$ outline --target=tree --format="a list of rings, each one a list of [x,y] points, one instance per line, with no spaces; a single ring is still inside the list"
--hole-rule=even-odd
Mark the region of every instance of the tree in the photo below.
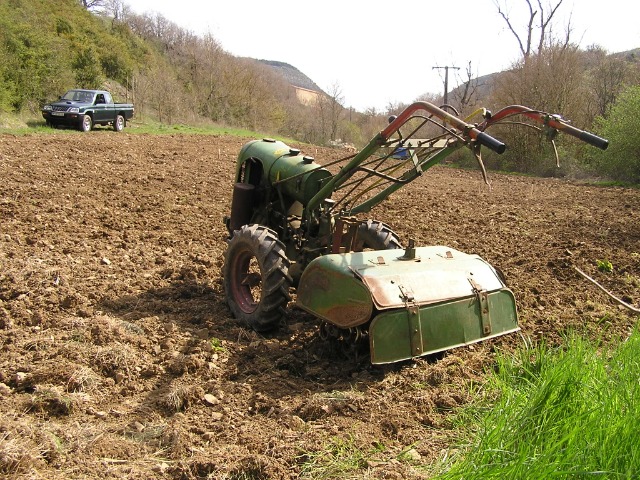
[[[88,10],[99,10],[103,8],[104,8],[105,4],[106,4],[106,0],[79,0],[81,5]]]
[[[456,101],[458,107],[461,112],[466,112],[469,108],[474,106],[476,102],[475,98],[478,85],[478,79],[473,74],[471,61],[469,61],[465,71],[466,75],[465,80],[458,76],[459,86],[453,91],[453,95]]]
[[[594,98],[592,109],[593,116],[607,116],[611,107],[615,102],[622,89],[630,82],[631,76],[631,68],[629,63],[622,57],[608,54],[605,50],[597,46],[593,46],[587,49],[587,54],[594,65],[589,72],[588,79]]]
[[[499,105],[519,104],[554,114],[560,114],[577,125],[590,125],[590,119],[586,107],[589,94],[585,85],[583,73],[585,69],[584,54],[575,46],[554,45],[544,48],[540,54],[533,55],[527,60],[523,59],[499,77],[493,98],[493,103]],[[508,146],[507,151],[496,160],[501,168],[539,174],[548,174],[555,170],[555,154],[539,131],[515,126],[500,130],[500,136]],[[566,136],[561,136],[557,142],[562,143],[572,141]]]
[[[318,117],[320,124],[320,134],[324,142],[337,139],[338,128],[344,108],[343,104],[344,98],[342,95],[342,89],[337,81],[328,88],[328,95],[319,95],[316,105],[318,112]]]
[[[72,65],[75,74],[77,86],[83,88],[99,88],[103,80],[100,66],[101,64],[95,51],[92,47],[88,47],[78,53]]]
[[[495,104],[522,104],[538,110],[561,115],[580,125],[589,125],[592,118],[588,112],[589,92],[585,85],[584,74],[586,68],[585,55],[570,41],[572,30],[570,20],[565,24],[563,36],[557,36],[554,31],[556,18],[564,0],[522,0],[526,8],[521,23],[516,19],[517,15],[509,9],[505,0],[494,0],[494,5],[517,42],[522,56],[506,74],[500,75],[494,97]],[[530,129],[516,126],[501,131],[509,149],[498,161],[499,167],[537,174],[556,174],[555,153],[540,133]],[[571,145],[571,140],[562,136],[558,142]],[[562,153],[573,157],[572,149],[564,149]]]
[[[635,85],[624,90],[612,105],[608,117],[598,117],[596,124],[597,132],[610,141],[609,148],[604,151],[594,151],[591,157],[591,163],[598,173],[603,174],[613,179],[640,184],[640,137],[638,133],[640,129],[640,85]]]
[[[552,33],[553,19],[564,0],[557,0],[553,3],[543,4],[542,0],[536,0],[534,5],[533,0],[524,0],[528,11],[528,16],[524,31],[520,31],[515,24],[511,11],[507,6],[506,0],[494,0],[494,4],[497,8],[498,12],[517,41],[522,57],[526,60],[534,53],[540,54],[545,46],[557,42]],[[563,40],[564,45],[568,45],[571,31],[570,21],[566,26],[564,42]],[[537,34],[537,46],[535,52],[533,49]]]

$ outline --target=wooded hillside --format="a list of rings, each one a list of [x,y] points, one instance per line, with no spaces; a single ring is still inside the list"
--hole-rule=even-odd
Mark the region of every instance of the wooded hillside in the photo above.
[[[312,103],[302,103],[291,86],[290,74],[296,67],[282,70],[280,62],[233,57],[212,35],[200,36],[182,28],[157,13],[137,15],[121,0],[7,0],[0,3],[0,112],[31,112],[35,116],[42,104],[72,87],[109,88],[117,99],[135,102],[137,120],[153,119],[166,124],[182,123],[197,124],[209,122],[258,130],[275,135],[284,135],[314,144],[327,144],[336,140],[362,145],[378,132],[387,115],[399,112],[406,105],[390,104],[385,111],[356,112],[345,107],[339,85],[331,86]],[[488,85],[471,75],[471,67],[451,85],[457,84],[448,101],[464,115],[482,106],[495,110],[507,104],[523,104],[549,112],[562,114],[584,128],[603,127],[621,92],[640,83],[637,56],[634,52],[612,55],[596,45],[584,50],[570,42],[568,36],[562,43],[550,37],[514,64],[511,70],[492,76]],[[501,158],[487,158],[491,167],[556,175],[554,156],[547,146],[540,146],[537,134],[505,131],[501,134],[510,148]],[[587,158],[574,144],[561,144],[560,154],[568,168],[600,165],[602,160]],[[426,93],[421,99],[442,103],[439,95]],[[318,87],[308,78],[313,89]]]

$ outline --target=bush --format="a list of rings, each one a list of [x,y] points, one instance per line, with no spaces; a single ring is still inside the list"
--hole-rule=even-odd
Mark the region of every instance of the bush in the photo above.
[[[640,183],[640,137],[638,133],[640,129],[640,86],[632,86],[623,92],[618,98],[612,107],[608,117],[597,117],[596,122],[596,129],[600,135],[608,139],[610,143],[608,149],[604,151],[596,151],[590,155],[590,162],[595,171],[612,179],[633,183]]]

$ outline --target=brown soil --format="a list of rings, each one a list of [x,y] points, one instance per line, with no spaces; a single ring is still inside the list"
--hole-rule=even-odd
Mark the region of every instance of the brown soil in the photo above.
[[[437,167],[375,211],[376,218],[391,224],[402,239],[414,238],[417,245],[442,244],[484,257],[503,271],[517,298],[522,332],[449,352],[444,355],[382,367],[370,366],[366,353],[357,357],[319,339],[316,319],[291,310],[287,327],[265,337],[239,326],[226,309],[220,275],[225,242],[223,215],[228,213],[235,157],[245,139],[212,136],[119,134],[102,132],[0,137],[0,475],[29,478],[133,478],[218,479],[315,478],[309,468],[345,454],[356,461],[352,478],[422,478],[459,436],[452,424],[452,411],[470,402],[494,364],[495,351],[515,348],[526,338],[560,344],[568,332],[604,339],[627,336],[637,319],[574,272],[576,264],[632,305],[640,302],[640,190],[603,188],[556,180],[491,174],[492,190],[484,185],[479,172]],[[339,157],[341,151],[301,147],[321,161]],[[596,260],[612,261],[613,273],[599,272]]]

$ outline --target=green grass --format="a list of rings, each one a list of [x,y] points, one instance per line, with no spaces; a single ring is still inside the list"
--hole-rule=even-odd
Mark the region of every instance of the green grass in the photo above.
[[[518,355],[499,359],[496,372],[490,382],[490,394],[476,405],[463,411],[457,419],[457,427],[466,432],[467,444],[459,446],[458,453],[445,462],[437,479],[545,479],[549,478],[572,479],[631,479],[640,476],[640,334],[637,330],[631,337],[613,347],[575,337],[569,338],[563,349],[551,349],[543,345],[523,347]]]
[[[631,183],[629,182],[609,180],[603,180],[597,181],[592,182],[592,185],[600,187],[617,187],[637,189],[640,188],[640,184]]]
[[[291,138],[268,134],[247,129],[210,124],[194,125],[175,124],[171,125],[165,124],[147,118],[143,121],[135,118],[128,124],[124,131],[129,134],[152,134],[157,135],[188,134],[234,136],[259,139],[269,137],[288,143],[301,143]],[[0,134],[11,134],[15,135],[64,133],[69,134],[83,134],[83,132],[70,128],[55,129],[47,126],[41,117],[12,115],[4,113],[0,118]],[[113,132],[111,126],[95,127],[96,132],[105,131]]]

